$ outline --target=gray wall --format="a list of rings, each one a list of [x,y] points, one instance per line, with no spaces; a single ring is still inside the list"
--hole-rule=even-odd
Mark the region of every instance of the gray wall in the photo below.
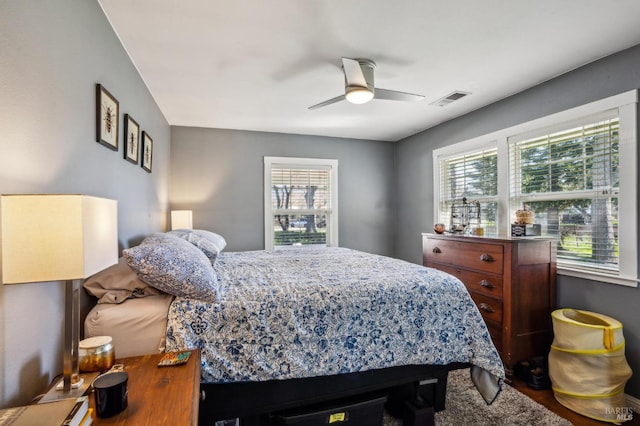
[[[163,229],[167,209],[170,132],[168,125],[111,28],[97,2],[82,0],[1,0],[0,9],[0,193],[81,193],[118,200],[120,246],[125,248],[151,232]],[[23,285],[0,285],[0,408],[27,403],[47,386],[52,378],[62,372],[62,334],[64,297],[62,283],[34,283]],[[130,113],[154,139],[153,173],[149,174],[123,159],[123,145],[117,153],[95,142],[95,83],[102,83],[120,102],[120,120],[123,113]]]
[[[263,248],[262,159],[263,155],[337,158],[340,162],[340,245],[420,262],[420,234],[433,225],[431,159],[433,149],[632,89],[640,86],[640,48],[635,48],[577,70],[525,92],[395,144],[381,142],[210,129],[169,127],[95,1],[73,0],[1,0],[0,9],[0,193],[84,193],[118,200],[120,246],[129,247],[151,232],[165,229],[169,196],[173,207],[194,209],[194,226],[220,232],[227,237],[231,251]],[[27,403],[61,371],[62,283],[0,286],[0,407]],[[560,277],[558,293],[559,305],[605,312],[623,321],[627,340],[627,357],[636,373],[626,391],[640,397],[640,325],[637,320],[638,290]],[[120,101],[121,115],[129,112],[154,139],[154,166],[152,175],[123,160],[122,145],[117,153],[94,142],[94,83],[101,83]]]
[[[193,209],[194,228],[207,229],[222,234],[227,239],[229,251],[264,249],[263,156],[309,157],[338,159],[339,199],[339,242],[341,246],[392,256],[394,252],[395,213],[394,144],[386,142],[242,131],[178,127],[171,127],[171,177],[169,197],[172,209]]]
[[[636,46],[563,75],[531,89],[401,141],[397,146],[397,180],[398,196],[397,200],[398,224],[396,239],[397,257],[417,263],[421,263],[421,233],[431,231],[434,222],[433,200],[432,151],[435,149],[594,101],[640,87],[640,46]],[[640,323],[638,313],[640,302],[640,289],[559,276],[558,281],[558,307],[570,307],[603,313],[622,321],[627,344],[626,356],[635,374],[627,385],[626,392],[640,398]]]

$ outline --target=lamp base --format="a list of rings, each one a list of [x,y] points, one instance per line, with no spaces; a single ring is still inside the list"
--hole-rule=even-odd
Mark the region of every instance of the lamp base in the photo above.
[[[72,398],[76,398],[88,394],[90,391],[91,386],[94,380],[99,374],[99,372],[93,372],[89,373],[80,373],[79,386],[74,383],[71,390],[66,393],[63,389],[63,378],[60,379],[37,403],[42,403],[65,399]]]
[[[75,380],[77,381],[72,381],[71,385],[71,389],[76,389],[81,388],[84,382],[84,378],[83,377],[79,377]],[[56,385],[56,389],[60,391],[64,389],[64,378]]]

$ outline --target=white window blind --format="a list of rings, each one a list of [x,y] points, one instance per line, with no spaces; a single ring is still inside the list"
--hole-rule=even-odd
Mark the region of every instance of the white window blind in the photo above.
[[[289,246],[324,245],[333,245],[337,240],[337,218],[333,211],[337,202],[337,160],[302,159],[265,157],[265,247],[270,248]]]
[[[439,216],[438,221],[449,227],[450,223],[451,208],[454,203],[461,204],[464,198],[467,202],[476,201],[480,203],[482,225],[488,233],[497,233],[497,207],[498,203],[497,180],[498,173],[497,164],[497,148],[489,148],[447,158],[439,158],[440,179]]]
[[[620,179],[619,170],[620,161],[619,120],[615,109],[581,121],[586,124],[568,125],[534,137],[524,138],[520,136],[509,137],[510,191],[510,201],[511,217],[515,216],[515,210],[525,207],[535,212],[535,222],[542,225],[543,234],[559,238],[558,263],[580,269],[619,272],[618,239],[618,203]]]

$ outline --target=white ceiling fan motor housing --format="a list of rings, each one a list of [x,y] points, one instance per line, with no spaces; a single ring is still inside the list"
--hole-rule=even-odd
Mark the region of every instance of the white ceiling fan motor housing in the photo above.
[[[348,101],[355,104],[362,104],[368,102],[373,99],[375,94],[374,77],[374,70],[376,66],[375,62],[367,59],[357,59],[362,75],[362,79],[357,78],[356,81],[348,81],[346,69],[345,72],[345,96]]]

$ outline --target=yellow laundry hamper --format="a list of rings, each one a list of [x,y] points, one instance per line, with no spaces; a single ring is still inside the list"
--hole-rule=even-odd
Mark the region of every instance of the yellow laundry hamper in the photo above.
[[[556,400],[566,407],[585,416],[601,421],[616,423],[629,420],[631,416],[625,403],[624,388],[627,381],[633,375],[625,357],[625,343],[622,324],[617,320],[601,314],[573,309],[557,309],[552,314],[554,338],[549,355],[548,370]]]

